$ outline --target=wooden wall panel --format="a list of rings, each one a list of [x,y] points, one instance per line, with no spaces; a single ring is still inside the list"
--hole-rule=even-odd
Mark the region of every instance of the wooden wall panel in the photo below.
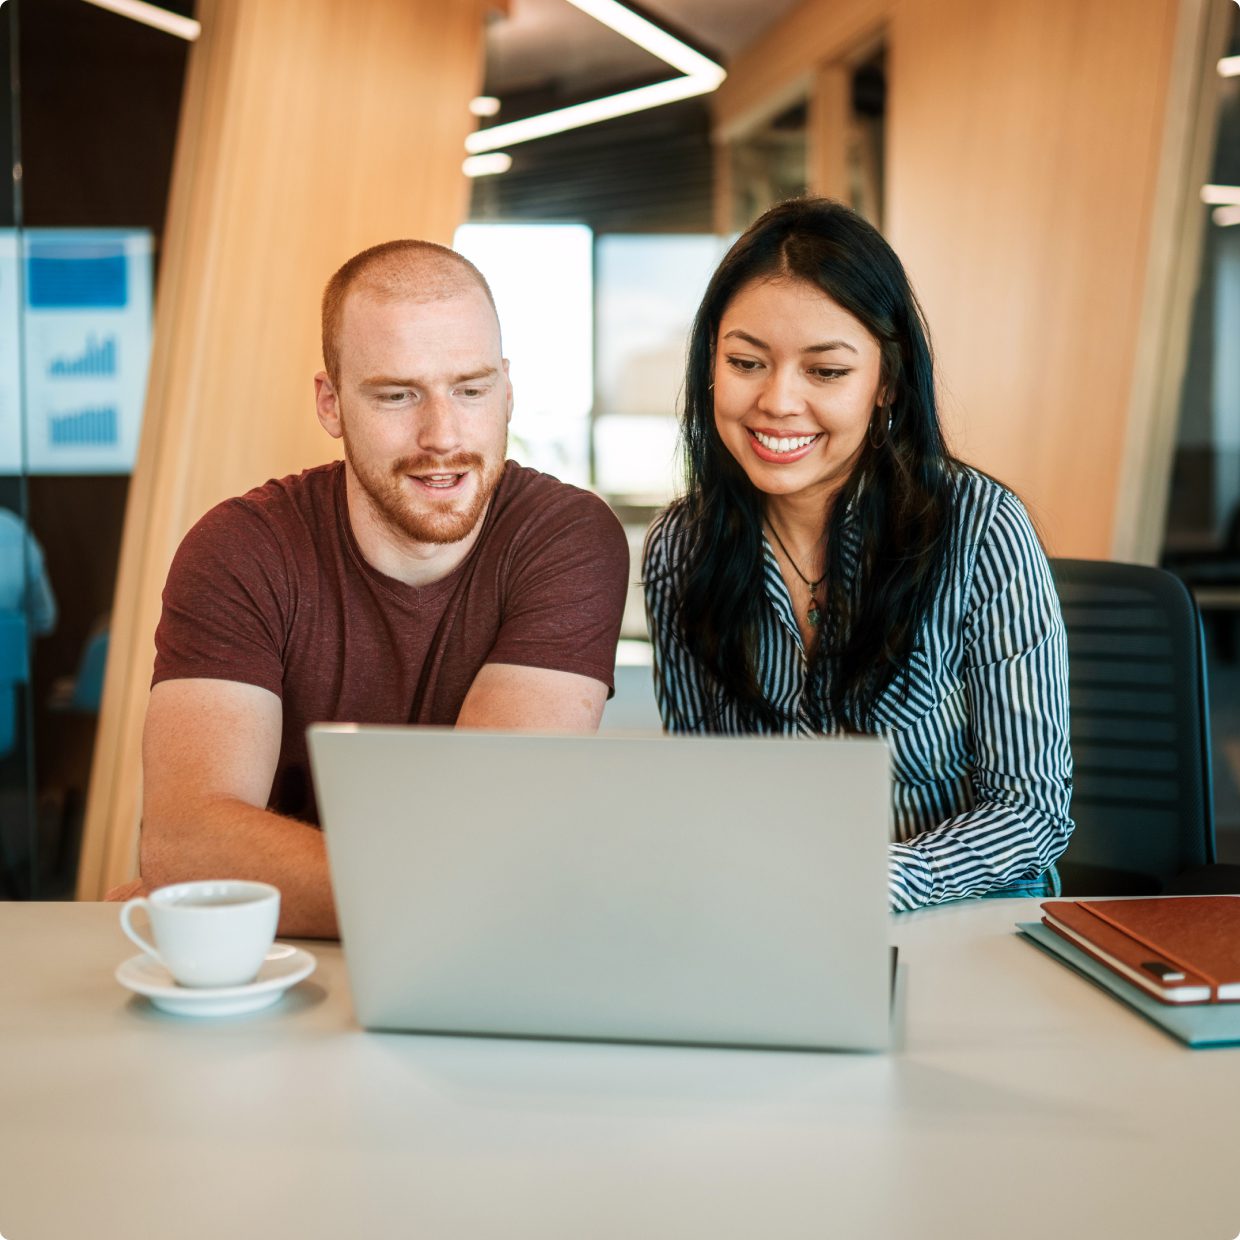
[[[896,7],[891,24],[887,222],[889,238],[906,262],[924,301],[938,348],[949,434],[958,452],[1007,481],[1025,497],[1054,553],[1103,558],[1111,551],[1115,503],[1145,281],[1178,0],[1145,0],[1139,5],[1115,5],[1106,0],[933,0],[911,0]]]
[[[1150,310],[1170,284],[1151,267],[1151,256],[1166,251],[1170,212],[1156,208],[1170,181],[1181,199],[1189,173],[1174,148],[1185,128],[1174,123],[1206,61],[1194,54],[1206,6],[1223,0],[1144,0],[1136,5],[1090,0],[804,0],[733,64],[715,103],[719,135],[737,134],[764,112],[764,99],[786,104],[785,81],[804,87],[879,25],[889,50],[885,227],[923,299],[936,344],[949,440],[960,454],[1009,482],[1025,497],[1054,554],[1105,557],[1121,546],[1136,555],[1136,543],[1119,527],[1143,501],[1134,489],[1158,473],[1130,441],[1151,434],[1150,418],[1175,418],[1168,399],[1138,427],[1133,401],[1142,356],[1163,347],[1169,319]],[[810,168],[831,168],[831,151],[810,151]]]
[[[449,242],[467,207],[467,183],[460,171],[464,140],[472,125],[466,103],[481,87],[483,0],[199,0],[203,33],[190,55],[161,265],[154,346],[143,429],[127,512],[106,682],[86,820],[78,894],[90,899],[133,874],[140,812],[140,740],[153,658],[153,636],[167,567],[183,533],[210,505],[264,481],[329,459],[337,451],[314,417],[312,375],[320,366],[318,304],[325,280],[343,260],[368,245],[400,236]]]

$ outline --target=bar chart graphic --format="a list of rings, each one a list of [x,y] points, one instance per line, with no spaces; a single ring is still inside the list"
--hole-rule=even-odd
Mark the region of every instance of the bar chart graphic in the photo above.
[[[115,336],[108,336],[101,342],[92,334],[87,340],[84,350],[76,356],[58,355],[49,360],[47,376],[57,378],[90,377],[111,377],[117,375],[117,342]]]
[[[49,419],[50,443],[54,446],[91,446],[110,447],[118,444],[119,432],[118,412],[115,405],[104,405],[58,414],[52,414]]]
[[[153,237],[147,229],[0,229],[0,479],[17,474],[58,476],[124,474],[132,471],[142,418],[151,340],[153,266]]]

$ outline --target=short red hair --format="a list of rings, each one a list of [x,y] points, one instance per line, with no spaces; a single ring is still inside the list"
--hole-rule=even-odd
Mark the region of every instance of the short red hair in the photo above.
[[[322,346],[325,369],[334,385],[339,383],[340,363],[339,341],[345,303],[349,293],[356,289],[382,300],[402,300],[425,301],[454,296],[471,283],[482,290],[494,309],[495,302],[487,282],[475,265],[452,249],[432,242],[420,240],[396,240],[373,246],[355,255],[339,268],[327,283],[322,300]]]

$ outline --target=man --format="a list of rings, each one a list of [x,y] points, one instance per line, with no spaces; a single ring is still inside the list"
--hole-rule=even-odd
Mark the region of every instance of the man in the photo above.
[[[611,682],[628,572],[627,544],[618,522],[598,497],[504,460],[513,397],[492,297],[479,271],[455,252],[427,242],[397,241],[366,250],[345,264],[328,284],[323,301],[324,371],[315,376],[317,416],[328,434],[343,441],[345,460],[272,482],[214,508],[187,534],[171,566],[156,640],[157,658],[144,735],[144,803],[140,864],[144,886],[226,875],[269,881],[283,892],[280,930],[287,935],[335,937],[336,925],[323,838],[318,828],[304,734],[308,723],[329,720],[590,731],[597,727]],[[408,803],[416,813],[419,785],[411,779]],[[461,813],[469,813],[469,789],[461,788]]]

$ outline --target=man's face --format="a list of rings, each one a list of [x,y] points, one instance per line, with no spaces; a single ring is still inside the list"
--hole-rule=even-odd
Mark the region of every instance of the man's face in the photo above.
[[[332,436],[343,437],[347,465],[367,498],[373,515],[397,536],[419,543],[450,544],[465,538],[478,524],[503,471],[512,398],[495,313],[485,294],[473,284],[463,284],[447,298],[423,301],[385,301],[355,290],[345,302],[339,341],[339,385],[320,375],[316,380],[319,419]]]

